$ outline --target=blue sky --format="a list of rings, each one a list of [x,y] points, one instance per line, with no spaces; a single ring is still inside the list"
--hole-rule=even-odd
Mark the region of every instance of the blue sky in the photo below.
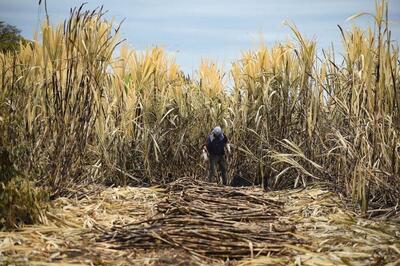
[[[293,21],[304,35],[317,40],[319,48],[328,47],[332,41],[336,47],[340,47],[340,36],[337,24],[341,25],[345,28],[350,28],[352,23],[365,26],[372,22],[371,18],[364,17],[353,22],[345,21],[348,17],[358,12],[374,12],[374,0],[213,0],[88,0],[84,1],[76,0],[47,0],[50,18],[52,23],[60,22],[68,16],[70,8],[88,1],[87,8],[93,8],[103,5],[108,12],[107,17],[113,18],[117,23],[124,19],[121,34],[131,46],[139,50],[156,45],[163,47],[174,56],[185,72],[192,74],[197,67],[202,58],[215,60],[227,68],[232,61],[239,58],[242,51],[257,47],[261,39],[270,45],[275,42],[293,38],[288,27],[283,25],[284,20]],[[38,0],[0,0],[0,19],[21,29],[24,37],[32,38],[33,32],[38,30],[45,17],[44,7],[38,7]],[[393,39],[398,41],[400,37],[400,0],[390,0],[390,20],[392,21]]]

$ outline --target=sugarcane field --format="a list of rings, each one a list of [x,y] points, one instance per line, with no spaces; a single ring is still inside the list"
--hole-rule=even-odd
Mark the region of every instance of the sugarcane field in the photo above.
[[[104,1],[60,0],[0,1],[0,265],[68,266],[73,265],[284,265],[309,266],[400,265],[400,2],[396,0],[306,0],[238,0]]]

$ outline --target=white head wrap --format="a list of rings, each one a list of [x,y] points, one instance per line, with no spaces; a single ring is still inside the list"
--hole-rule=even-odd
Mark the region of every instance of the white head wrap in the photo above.
[[[216,126],[212,131],[212,133],[216,136],[220,136],[222,134],[222,130],[220,126]]]
[[[222,134],[222,130],[220,126],[216,126],[212,131],[210,135],[210,140],[213,141],[215,137],[219,139],[223,139],[224,137],[223,132]]]

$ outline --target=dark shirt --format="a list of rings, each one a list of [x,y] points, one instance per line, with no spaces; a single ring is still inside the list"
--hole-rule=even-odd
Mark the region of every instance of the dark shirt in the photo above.
[[[215,137],[210,134],[207,138],[206,143],[206,148],[210,155],[224,155],[225,151],[224,150],[226,143],[227,145],[228,139],[224,134],[222,134],[217,137]]]

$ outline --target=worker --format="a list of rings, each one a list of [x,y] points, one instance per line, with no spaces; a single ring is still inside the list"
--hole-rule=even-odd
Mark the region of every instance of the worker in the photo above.
[[[221,172],[222,180],[223,185],[227,185],[226,170],[225,148],[230,154],[230,147],[228,142],[228,138],[226,136],[222,131],[221,126],[216,126],[207,137],[206,143],[203,147],[203,156],[205,160],[209,160],[209,170],[208,181],[211,182],[213,181],[215,175],[217,164]]]

